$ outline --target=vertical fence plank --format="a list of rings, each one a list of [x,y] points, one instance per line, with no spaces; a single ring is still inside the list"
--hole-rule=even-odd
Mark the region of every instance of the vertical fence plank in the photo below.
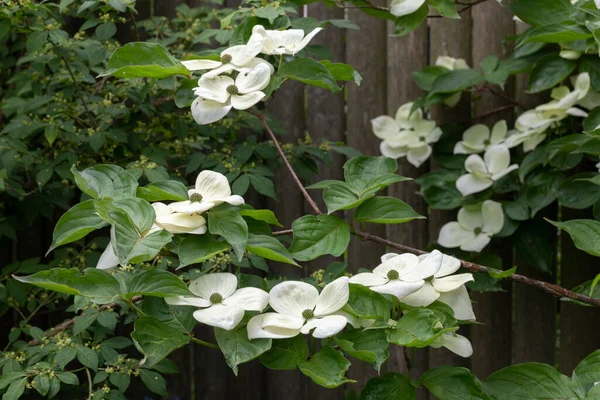
[[[510,364],[511,360],[511,330],[512,314],[510,285],[506,284],[507,292],[499,292],[479,294],[473,297],[476,303],[474,308],[477,320],[484,325],[474,325],[471,330],[474,349],[474,354],[471,361],[473,373],[482,378]],[[503,37],[514,34],[514,25],[511,14],[508,9],[495,2],[486,2],[472,8],[473,24],[473,53],[473,63],[477,68],[480,61],[487,56],[493,54],[503,59],[505,52],[503,45]],[[507,104],[505,100],[491,93],[483,92],[474,104],[475,116],[492,111],[499,107]],[[513,258],[511,245],[502,244],[494,249],[502,258],[504,266],[508,267],[512,266]],[[494,122],[504,118],[511,122],[512,115],[511,111],[505,111],[478,121],[490,125]],[[508,90],[508,96],[513,95],[512,90]],[[494,25],[494,29],[486,28]]]
[[[570,376],[574,367],[585,357],[600,347],[600,336],[596,333],[600,331],[600,309],[593,307],[586,307],[568,302],[560,302],[560,345],[559,362],[561,372]],[[560,283],[563,287],[572,288],[586,281],[594,278],[598,273],[598,258],[587,254],[575,248],[572,240],[568,234],[563,231],[561,237]],[[575,210],[562,208],[562,221],[577,219],[593,219],[592,213],[588,210]]]
[[[385,21],[368,16],[357,9],[349,9],[348,18],[355,23],[360,26],[360,31],[348,31],[347,51],[347,62],[362,74],[363,80],[360,87],[353,85],[348,86],[347,119],[347,143],[367,155],[380,155],[379,148],[379,141],[374,138],[372,134],[370,120],[387,112],[386,47],[387,25]],[[353,237],[348,250],[348,261],[350,270],[356,272],[360,267],[372,268],[379,264],[381,255],[385,252],[384,246],[369,242],[361,242]],[[362,387],[369,378],[376,374],[370,365],[355,363],[350,372],[351,376],[359,381],[355,388]],[[364,229],[380,236],[385,236],[385,227],[369,224]]]
[[[426,24],[422,24],[417,30],[406,36],[402,37],[390,36],[394,33],[395,27],[391,21],[388,26],[387,51],[387,115],[394,116],[398,107],[417,98],[421,91],[412,77],[411,73],[428,65],[428,28]],[[429,244],[428,227],[428,220],[419,220],[399,225],[391,225],[386,228],[388,240],[423,249]],[[418,194],[418,185],[413,182],[402,182],[388,188],[388,195],[399,198],[409,204],[420,214],[427,215],[427,205],[423,198]],[[390,356],[386,370],[407,372],[402,348],[398,346],[390,346]],[[411,374],[415,379],[428,369],[428,350],[418,350],[412,362]],[[398,163],[399,167],[398,173],[403,176],[416,178],[426,173],[429,169],[427,164],[417,168],[413,166],[404,159],[399,159]],[[428,394],[419,391],[418,398],[426,399]]]
[[[445,18],[434,18],[429,21],[430,27],[430,64],[434,64],[438,56],[447,56],[464,59],[471,66],[472,22],[470,14],[463,13],[460,20],[453,20]],[[432,117],[439,125],[463,123],[469,120],[471,112],[469,93],[463,93],[461,100],[453,109],[444,105],[433,107],[431,111]],[[429,349],[429,368],[440,365],[457,365],[466,366],[468,361],[443,348],[441,349]],[[439,231],[444,224],[455,219],[456,213],[436,210],[431,210],[429,217],[429,234],[430,242],[436,242]],[[434,169],[437,165],[432,160],[430,168]],[[465,335],[465,328],[461,328],[460,333]]]

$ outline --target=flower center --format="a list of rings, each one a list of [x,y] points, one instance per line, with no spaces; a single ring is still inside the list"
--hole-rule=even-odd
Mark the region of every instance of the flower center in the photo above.
[[[421,142],[425,142],[426,140],[427,139],[423,136],[419,137],[419,139]]]
[[[314,312],[311,310],[309,309],[307,309],[302,312],[302,317],[306,319],[310,319],[314,317]]]
[[[203,198],[203,196],[199,193],[193,193],[189,196],[189,200],[192,202],[201,202]]]
[[[491,141],[489,140],[484,140],[483,144],[486,146],[489,146],[491,143]]]
[[[226,64],[231,62],[232,60],[232,56],[228,54],[223,54],[220,59],[223,64]]]
[[[482,228],[481,227],[477,227],[474,229],[474,233],[477,235],[478,235],[482,232]]]
[[[391,280],[395,280],[399,278],[399,274],[398,271],[394,270],[389,270],[387,274],[387,278]]]
[[[229,85],[226,89],[227,93],[232,94],[230,95],[235,95],[239,94],[239,89],[234,85]]]
[[[213,304],[218,304],[222,303],[223,299],[222,295],[218,293],[214,293],[210,296],[209,301]]]

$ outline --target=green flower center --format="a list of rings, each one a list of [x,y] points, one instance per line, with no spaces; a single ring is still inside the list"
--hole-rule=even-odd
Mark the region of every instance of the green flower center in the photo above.
[[[209,301],[213,304],[218,304],[222,303],[223,299],[222,295],[218,293],[214,293],[210,296]]]
[[[486,146],[490,145],[491,143],[491,141],[489,140],[484,140],[483,144]]]
[[[425,142],[426,140],[427,139],[423,136],[419,137],[419,139],[421,142]]]
[[[226,64],[231,62],[232,60],[232,56],[228,54],[223,54],[220,59],[223,64]]]
[[[203,198],[203,196],[199,193],[193,193],[189,196],[189,200],[192,202],[201,202]]]
[[[391,280],[395,280],[399,278],[399,274],[398,271],[394,270],[389,270],[387,274],[387,278]]]
[[[311,310],[309,309],[307,309],[302,312],[302,317],[306,319],[310,319],[314,317],[314,312]]]
[[[239,90],[236,85],[231,85],[226,88],[227,93],[232,94],[230,95],[235,95],[239,94]]]
[[[477,226],[474,230],[474,232],[477,236],[478,235],[482,232],[482,228],[478,227]]]

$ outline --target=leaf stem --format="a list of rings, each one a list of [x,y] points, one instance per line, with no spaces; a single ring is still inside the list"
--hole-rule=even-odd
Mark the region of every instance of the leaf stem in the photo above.
[[[190,335],[191,340],[195,343],[199,344],[203,346],[215,349],[220,349],[220,347],[218,345],[208,342],[202,340]]]
[[[140,316],[147,316],[147,314],[142,311],[139,307],[137,307],[133,301],[129,299],[124,299],[128,306],[135,310]]]
[[[92,380],[90,372],[88,368],[86,367],[85,369],[87,377],[88,383],[88,395],[87,400],[91,400],[93,396],[93,391]]]

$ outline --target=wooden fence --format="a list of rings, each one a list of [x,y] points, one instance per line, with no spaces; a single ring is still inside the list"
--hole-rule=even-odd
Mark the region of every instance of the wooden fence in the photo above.
[[[330,28],[316,36],[313,43],[327,45],[335,60],[351,64],[364,77],[360,87],[348,84],[346,97],[291,82],[286,83],[272,104],[271,111],[282,121],[287,133],[283,142],[294,142],[308,131],[314,139],[325,138],[344,142],[368,155],[379,155],[379,141],[372,135],[370,119],[383,114],[394,115],[398,106],[416,98],[421,93],[411,77],[411,72],[430,64],[440,55],[464,58],[473,67],[488,54],[506,57],[505,37],[515,34],[519,29],[509,12],[495,1],[487,1],[463,13],[460,20],[433,18],[406,37],[394,37],[391,23],[368,16],[357,9],[327,8],[320,4],[307,6],[306,15],[319,19],[349,19],[360,26],[359,32]],[[473,294],[474,308],[479,324],[461,329],[473,342],[474,356],[464,360],[444,349],[418,350],[412,372],[413,379],[429,368],[440,365],[466,366],[481,378],[512,363],[535,361],[553,364],[568,376],[581,359],[600,346],[600,314],[598,310],[558,301],[538,289],[506,281],[501,292]],[[240,366],[238,378],[227,367],[220,352],[193,344],[176,352],[173,357],[183,372],[178,376],[167,376],[171,399],[316,400],[344,399],[344,391],[358,389],[376,372],[368,365],[356,362],[348,375],[359,383],[330,390],[320,388],[297,371],[269,371],[257,361]],[[598,260],[575,249],[569,237],[556,237],[556,246],[561,262],[554,262],[555,274],[546,274],[525,263],[509,245],[501,243],[494,248],[504,259],[504,268],[517,264],[520,273],[570,288],[596,275]],[[370,225],[367,231],[407,245],[423,248],[436,239],[441,225],[456,217],[454,212],[429,211],[413,182],[393,185],[388,194],[402,199],[430,218],[396,226]],[[272,208],[286,228],[298,217],[310,212],[286,171],[282,169],[276,173],[277,201],[256,199],[250,204]],[[499,97],[484,92],[476,99],[464,94],[458,106],[452,109],[442,107],[432,110],[432,117],[439,123],[462,123],[508,103]],[[25,236],[13,243],[1,243],[0,263],[41,255],[49,242],[51,226],[40,222],[35,231],[44,233],[38,237]],[[346,259],[350,270],[376,266],[386,249],[380,245],[352,239]],[[303,271],[287,266],[275,266],[274,270],[289,275],[306,276],[327,264],[332,260],[318,260],[304,265]],[[381,372],[407,372],[400,347],[391,347],[389,360]],[[536,105],[536,97],[524,94],[524,82],[511,80],[505,85],[508,95],[517,94],[519,103]],[[415,168],[400,159],[400,175],[416,177],[434,168],[433,164]],[[341,179],[344,159],[337,157],[332,167],[322,172],[318,179]],[[156,14],[168,15],[180,0],[156,1]],[[514,122],[514,114],[508,110],[482,120],[487,124],[503,118]],[[588,216],[582,211],[562,210],[562,220]],[[198,328],[200,337],[210,338],[211,329]],[[134,398],[158,398],[138,391]],[[549,217],[557,220],[558,210],[547,211]],[[426,400],[430,396],[422,390],[416,398]],[[198,4],[199,0],[190,0],[189,5]],[[231,0],[227,6],[237,6]]]

